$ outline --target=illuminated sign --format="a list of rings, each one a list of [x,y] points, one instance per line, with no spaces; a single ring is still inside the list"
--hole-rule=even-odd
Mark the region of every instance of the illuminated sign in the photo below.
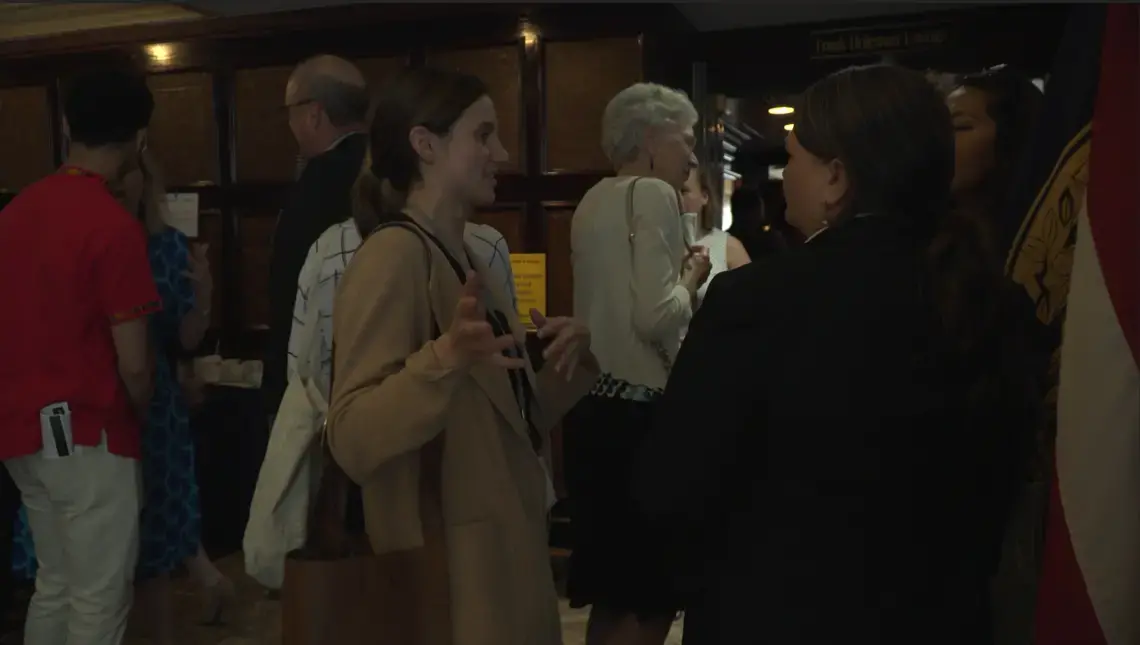
[[[891,27],[816,31],[812,33],[812,58],[856,57],[937,48],[945,46],[950,41],[950,29],[944,25],[911,25]]]

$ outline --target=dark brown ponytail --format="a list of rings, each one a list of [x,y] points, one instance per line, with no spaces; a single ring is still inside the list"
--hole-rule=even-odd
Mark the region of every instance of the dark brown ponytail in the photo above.
[[[386,219],[386,215],[403,209],[406,196],[393,188],[389,181],[378,177],[374,172],[371,151],[367,151],[361,169],[352,189],[352,210],[354,222],[362,238],[366,238]]]

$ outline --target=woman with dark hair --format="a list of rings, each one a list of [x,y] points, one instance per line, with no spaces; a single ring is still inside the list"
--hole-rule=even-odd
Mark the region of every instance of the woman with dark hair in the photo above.
[[[525,331],[500,283],[488,278],[462,237],[475,208],[495,203],[495,171],[508,158],[499,138],[495,107],[480,79],[461,73],[423,68],[403,72],[380,95],[370,133],[371,174],[375,179],[353,210],[362,230],[370,231],[342,276],[334,307],[331,394],[325,432],[333,459],[362,490],[364,524],[372,551],[390,560],[410,551],[416,554],[405,561],[415,575],[400,602],[421,632],[422,642],[455,645],[555,645],[561,642],[561,627],[547,544],[547,480],[542,461],[549,456],[549,430],[589,390],[599,375],[587,332],[577,321],[530,312],[540,338],[547,340],[544,367],[535,375],[525,349]],[[376,632],[377,642],[405,642],[408,637]]]
[[[1010,211],[1006,202],[1017,162],[1029,145],[1043,94],[1029,78],[1008,67],[1003,66],[956,78],[947,99],[954,125],[956,158],[953,192],[962,227],[969,226],[991,241],[997,252],[994,259],[1003,263],[1005,251],[1025,213]],[[1027,469],[1010,519],[999,570],[993,582],[993,610],[995,642],[1005,645],[1028,644],[1032,638],[1038,567],[1044,543],[1044,522],[1051,468],[1052,420],[1046,418],[1037,434],[1037,451]],[[1042,401],[1045,414],[1052,416],[1054,405]],[[1032,303],[1026,298],[1026,318],[1033,316]],[[1040,376],[1045,382],[1048,366],[1042,364]],[[1043,326],[1039,338],[1048,333]]]
[[[1037,398],[1025,376],[1017,335],[1006,331],[1007,292],[995,262],[979,262],[986,249],[972,236],[937,234],[949,219],[954,160],[953,130],[943,97],[921,74],[891,65],[850,68],[821,79],[804,93],[787,146],[790,158],[783,175],[788,220],[808,241],[775,257],[720,275],[711,286],[676,362],[636,476],[638,496],[646,513],[674,536],[675,583],[686,601],[686,642],[700,645],[764,643],[985,643],[989,637],[985,584],[995,565],[1020,453]],[[721,369],[729,361],[750,366],[750,379]]]
[[[332,364],[333,316],[335,296],[343,274],[364,239],[379,225],[379,215],[369,208],[379,182],[372,173],[371,155],[366,152],[361,171],[353,187],[352,200],[359,216],[328,227],[310,248],[299,275],[289,342],[286,390],[271,430],[266,456],[260,469],[242,547],[246,573],[271,590],[283,587],[286,553],[302,546],[307,538],[307,518],[313,473],[320,467],[319,452],[313,450],[327,412]],[[476,261],[486,268],[487,275],[509,295],[512,303],[517,302],[508,246],[502,234],[489,225],[467,222],[463,239]],[[551,484],[551,506],[555,498]]]
[[[1021,223],[1023,213],[1004,213],[1016,165],[1032,136],[1035,118],[1042,99],[1042,93],[1029,78],[1008,67],[1002,66],[979,73],[960,76],[947,98],[955,133],[955,172],[952,187],[956,208],[961,214],[980,218],[992,230],[995,244],[1002,245]]]

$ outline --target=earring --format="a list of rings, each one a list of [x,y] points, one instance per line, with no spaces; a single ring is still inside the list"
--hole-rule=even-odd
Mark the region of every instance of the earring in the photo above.
[[[651,172],[654,168],[654,159],[652,156],[649,160],[649,168]]]

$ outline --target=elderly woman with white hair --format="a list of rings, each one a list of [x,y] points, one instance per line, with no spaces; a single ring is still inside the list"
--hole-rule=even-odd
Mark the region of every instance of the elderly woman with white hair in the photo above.
[[[592,392],[565,419],[564,457],[574,540],[568,575],[568,593],[572,607],[592,606],[586,645],[647,644],[664,642],[679,604],[671,594],[654,535],[640,522],[628,492],[632,457],[649,425],[654,401],[661,393],[694,308],[695,297],[710,268],[707,253],[685,244],[678,195],[692,168],[696,110],[684,92],[650,83],[638,83],[617,94],[606,107],[603,118],[602,144],[617,173],[589,189],[573,215],[571,236],[574,280],[574,315],[589,326],[593,349],[603,373]]]

